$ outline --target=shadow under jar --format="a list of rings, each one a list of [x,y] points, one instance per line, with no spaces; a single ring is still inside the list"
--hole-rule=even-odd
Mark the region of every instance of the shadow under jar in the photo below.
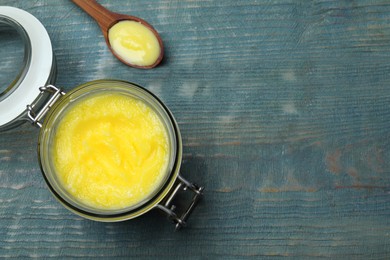
[[[109,222],[122,221],[134,218],[154,209],[163,210],[176,225],[176,229],[182,228],[204,192],[202,188],[184,179],[179,173],[182,157],[182,141],[178,126],[171,112],[157,97],[147,90],[133,83],[117,80],[98,80],[85,83],[66,93],[53,85],[55,68],[50,41],[46,31],[37,19],[28,13],[19,9],[8,7],[0,7],[0,23],[10,24],[23,34],[27,48],[24,66],[25,73],[20,74],[18,80],[8,89],[10,94],[0,102],[0,108],[12,102],[16,107],[12,113],[0,109],[0,131],[15,126],[20,122],[29,121],[40,128],[38,147],[39,161],[45,181],[57,200],[69,210],[88,219]],[[184,206],[177,207],[178,196],[183,190],[190,195],[189,203]],[[31,78],[37,66],[44,70],[43,75],[37,79]],[[32,86],[44,86],[36,89],[31,90]],[[24,96],[19,93],[29,93]],[[34,49],[30,46],[39,46]]]

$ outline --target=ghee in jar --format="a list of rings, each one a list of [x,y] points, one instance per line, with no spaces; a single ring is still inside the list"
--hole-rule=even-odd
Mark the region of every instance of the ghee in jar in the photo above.
[[[133,21],[122,21],[117,23],[109,29],[108,36],[109,42],[113,51],[126,62],[138,66],[152,66],[158,59],[161,52],[160,44],[155,34],[147,27],[139,22]]]
[[[96,209],[124,209],[141,203],[154,194],[166,178],[169,158],[169,143],[167,134],[163,123],[155,111],[143,101],[133,97],[116,93],[100,93],[84,99],[70,106],[59,123],[54,136],[52,156],[58,179],[68,193],[81,203]]]

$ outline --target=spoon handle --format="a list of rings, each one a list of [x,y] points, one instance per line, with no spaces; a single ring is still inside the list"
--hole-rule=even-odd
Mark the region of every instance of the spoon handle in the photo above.
[[[116,21],[119,15],[108,10],[94,0],[70,0],[73,2],[92,17],[99,25],[105,35],[112,24],[112,23]]]

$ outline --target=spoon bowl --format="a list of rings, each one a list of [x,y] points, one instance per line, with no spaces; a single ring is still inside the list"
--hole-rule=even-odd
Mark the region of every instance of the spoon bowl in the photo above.
[[[132,67],[143,69],[150,69],[156,67],[162,60],[164,54],[163,43],[159,34],[151,25],[144,20],[138,17],[116,13],[109,10],[104,7],[98,3],[94,0],[72,0],[73,4],[74,3],[91,16],[98,24],[101,29],[107,45],[115,57],[125,64]],[[109,39],[109,33],[111,28],[120,22],[124,21],[130,21],[138,23],[144,27],[145,31],[149,31],[152,38],[154,37],[153,41],[158,45],[159,51],[152,60],[153,61],[146,64],[142,64],[138,62],[133,62],[116,51]],[[132,43],[135,39],[128,38],[130,39],[121,39],[123,43],[123,41],[129,42],[134,46],[138,45],[138,43]],[[141,56],[145,52],[144,50],[139,52]],[[151,46],[151,43],[146,45]]]

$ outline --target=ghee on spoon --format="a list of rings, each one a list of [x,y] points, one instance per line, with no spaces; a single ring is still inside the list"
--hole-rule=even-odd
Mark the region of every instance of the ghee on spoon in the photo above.
[[[97,22],[101,29],[105,38],[107,44],[113,55],[125,64],[129,66],[144,69],[149,69],[158,65],[161,61],[163,57],[163,44],[161,38],[156,30],[148,23],[142,19],[137,17],[115,13],[108,10],[94,0],[71,0],[92,17]]]

